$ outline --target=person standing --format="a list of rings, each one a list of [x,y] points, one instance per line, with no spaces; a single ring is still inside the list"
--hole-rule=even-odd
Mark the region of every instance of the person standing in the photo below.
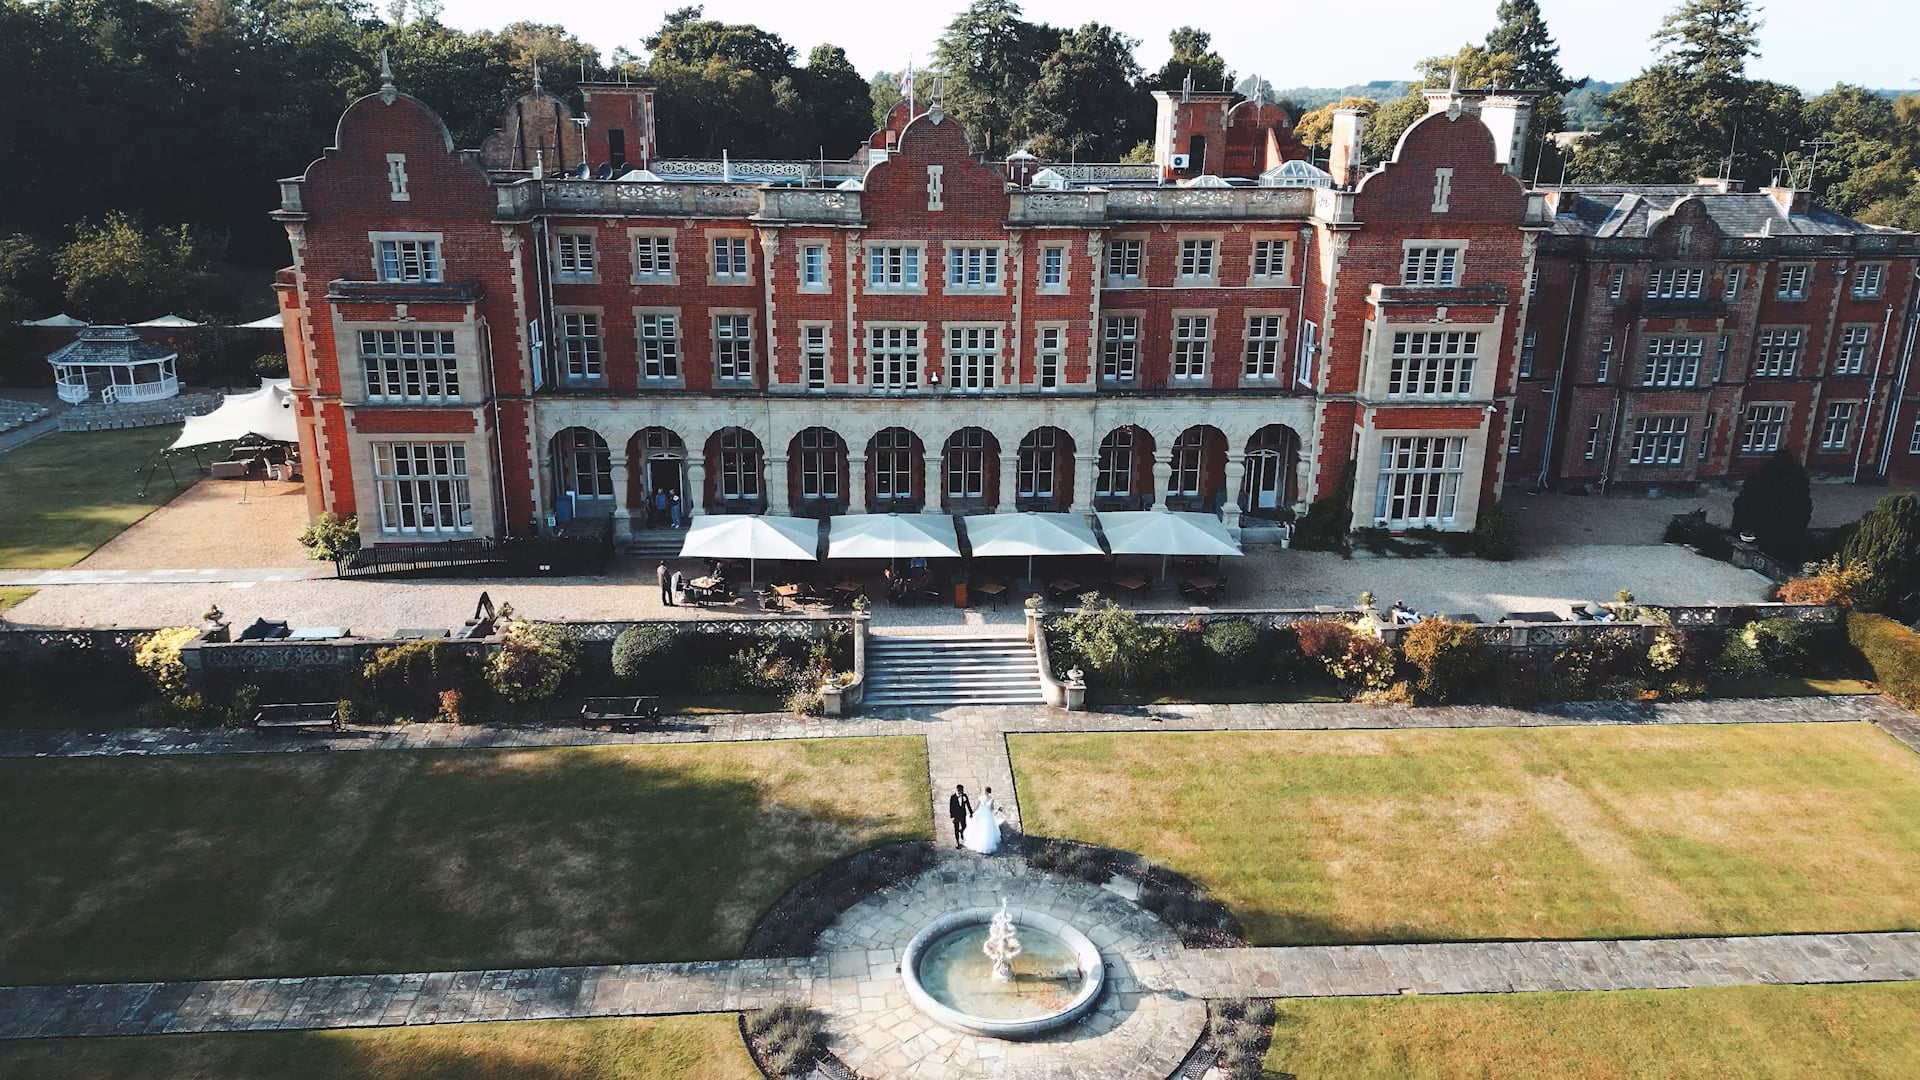
[[[655,488],[652,498],[652,507],[651,524],[657,527],[665,522],[667,515],[668,498],[665,489]]]
[[[954,792],[949,798],[949,815],[953,825],[956,848],[962,847],[968,818],[973,809],[971,801],[966,793],[963,785],[956,785]]]
[[[664,561],[658,564],[656,573],[661,595],[661,601],[664,606],[675,606],[668,569]]]
[[[987,786],[981,801],[963,831],[963,843],[966,848],[980,854],[990,855],[996,853],[1000,845],[1001,835],[999,818],[991,788]]]
[[[670,515],[671,527],[677,530],[681,527],[682,513],[681,499],[678,491],[672,491],[668,497],[668,506]]]

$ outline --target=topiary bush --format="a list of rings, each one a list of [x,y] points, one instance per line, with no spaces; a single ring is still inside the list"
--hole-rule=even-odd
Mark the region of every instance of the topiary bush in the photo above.
[[[612,647],[612,669],[615,676],[624,680],[638,680],[657,687],[679,682],[682,673],[675,671],[673,662],[680,649],[683,633],[675,628],[658,624],[643,624],[627,628],[616,637]]]
[[[1354,463],[1348,462],[1340,483],[1332,493],[1311,503],[1306,514],[1299,521],[1292,539],[1292,547],[1302,550],[1335,551],[1347,556],[1351,554],[1352,502],[1355,486]]]
[[[1253,681],[1258,672],[1257,658],[1260,647],[1260,633],[1253,625],[1243,620],[1220,620],[1209,623],[1201,634],[1201,643],[1211,673],[1215,679],[1227,684],[1238,684]]]
[[[488,684],[504,701],[515,704],[523,704],[552,697],[568,676],[578,669],[582,651],[581,643],[571,629],[560,625],[533,623],[522,620],[509,620],[506,625],[502,647],[493,657],[487,669]]]
[[[1401,654],[1419,674],[1412,682],[1418,700],[1443,704],[1466,700],[1476,694],[1486,675],[1487,659],[1481,636],[1473,626],[1438,619],[1425,619],[1407,628],[1401,643]]]
[[[1732,525],[1735,532],[1752,534],[1761,549],[1777,558],[1796,561],[1804,556],[1812,507],[1809,481],[1805,468],[1786,449],[1781,449],[1744,481],[1734,503]]]
[[[1511,561],[1518,555],[1518,523],[1498,503],[1480,512],[1471,536],[1472,553],[1488,561]]]

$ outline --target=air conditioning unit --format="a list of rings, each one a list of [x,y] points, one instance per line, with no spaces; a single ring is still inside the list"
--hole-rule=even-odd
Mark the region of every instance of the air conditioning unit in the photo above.
[[[1189,155],[1185,154],[1174,154],[1170,156],[1170,168],[1177,170],[1186,170],[1189,166]]]

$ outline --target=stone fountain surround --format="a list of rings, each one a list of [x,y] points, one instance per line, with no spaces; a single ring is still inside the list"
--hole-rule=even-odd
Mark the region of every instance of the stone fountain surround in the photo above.
[[[948,850],[934,867],[865,898],[842,913],[819,937],[816,954],[827,962],[827,979],[814,987],[813,1004],[824,1014],[826,1045],[843,1064],[860,1076],[947,1080],[980,1077],[1110,1080],[1169,1077],[1205,1034],[1205,1002],[1174,990],[1174,974],[1184,950],[1173,930],[1121,892],[1032,868],[1021,855],[982,856]],[[997,909],[1003,897],[1012,911],[1044,914],[1079,929],[1098,950],[1105,972],[1104,991],[1078,1021],[1023,1040],[1005,1040],[948,1027],[915,1006],[899,973],[909,944],[929,923],[967,909]]]
[[[907,944],[899,968],[910,1002],[947,1028],[977,1035],[1005,1039],[1027,1038],[1073,1023],[1093,1007],[1105,986],[1105,963],[1097,946],[1074,925],[1044,912],[1010,907],[1005,909],[1015,925],[1051,934],[1070,947],[1082,976],[1082,985],[1068,1005],[1038,1016],[1016,1019],[999,1019],[976,1016],[951,1007],[933,998],[923,985],[918,970],[928,947],[957,929],[990,923],[999,911],[991,908],[963,909],[938,918],[925,925]]]

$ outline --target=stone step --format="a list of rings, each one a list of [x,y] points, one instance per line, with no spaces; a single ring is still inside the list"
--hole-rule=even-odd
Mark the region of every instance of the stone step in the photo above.
[[[980,704],[1023,704],[1044,705],[1044,697],[1036,689],[1032,691],[1012,692],[984,692],[964,694],[943,694],[913,691],[907,692],[880,690],[869,690],[863,696],[863,706],[883,707],[912,705],[945,706]]]

